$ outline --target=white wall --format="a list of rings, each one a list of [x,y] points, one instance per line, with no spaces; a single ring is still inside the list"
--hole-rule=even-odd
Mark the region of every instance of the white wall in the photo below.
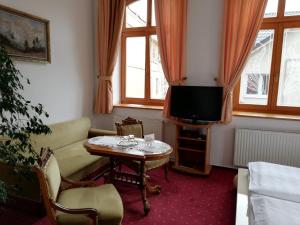
[[[24,1],[16,0],[0,0],[0,4],[31,14],[50,20],[51,56],[52,60],[51,64],[47,64],[19,61],[15,61],[15,63],[23,75],[31,80],[31,86],[25,88],[25,95],[35,103],[40,103],[44,105],[51,117],[44,122],[50,123],[73,119],[80,117],[84,115],[90,116],[92,112],[93,95],[94,91],[93,87],[95,74],[94,67],[94,23],[93,16],[94,12],[92,4],[92,0],[28,0]]]
[[[221,45],[222,28],[223,20],[223,0],[189,0],[188,21],[187,50],[187,85],[215,85],[214,79],[218,74]],[[300,122],[296,121],[268,119],[239,117],[233,117],[232,123],[228,125],[214,125],[212,131],[211,156],[211,163],[214,165],[231,167],[233,163],[234,129],[238,127],[256,128],[261,129],[296,132],[300,132]],[[157,120],[162,119],[161,111],[130,109],[122,109],[116,108],[112,115],[95,115],[95,125],[110,129],[114,129],[114,119],[123,116],[123,118],[129,115],[140,118],[144,118]],[[174,125],[166,124],[165,135],[167,143],[173,144],[175,136]]]

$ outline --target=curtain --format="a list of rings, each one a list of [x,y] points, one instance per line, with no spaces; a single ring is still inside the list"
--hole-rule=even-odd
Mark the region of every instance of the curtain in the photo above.
[[[174,85],[183,85],[185,77],[186,61],[186,38],[187,16],[187,0],[155,0],[155,10],[157,29],[158,42],[160,53],[163,71],[169,86]],[[170,117],[170,88],[169,88],[166,95],[163,115],[168,118]]]
[[[221,64],[219,78],[219,84],[224,87],[224,94],[222,114],[222,123],[229,123],[232,118],[232,93],[235,86],[240,78],[242,72],[252,48],[263,19],[265,9],[267,4],[267,0],[225,0],[224,15],[224,20],[223,45],[221,59]]]
[[[124,17],[126,4],[126,0],[99,0],[98,3],[98,47],[98,55],[99,75],[98,88],[95,100],[95,113],[111,113],[113,108],[112,78],[113,72],[117,58],[118,53],[118,49]]]

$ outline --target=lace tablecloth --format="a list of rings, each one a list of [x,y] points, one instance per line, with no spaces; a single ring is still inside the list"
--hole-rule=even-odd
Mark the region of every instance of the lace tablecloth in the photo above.
[[[88,142],[90,144],[97,145],[111,148],[115,150],[129,152],[133,154],[159,154],[167,152],[171,150],[171,146],[163,142],[156,140],[149,142],[145,142],[144,139],[138,138],[130,139],[129,141],[128,139],[121,136],[100,136],[89,139]],[[127,142],[128,140],[128,145],[127,146]],[[133,144],[130,143],[135,143]]]

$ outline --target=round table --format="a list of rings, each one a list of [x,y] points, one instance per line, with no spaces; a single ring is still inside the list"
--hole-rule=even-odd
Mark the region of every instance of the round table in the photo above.
[[[87,150],[90,154],[101,156],[105,156],[110,158],[110,181],[112,182],[116,180],[137,185],[140,189],[142,194],[142,198],[144,205],[144,211],[146,215],[150,210],[150,205],[146,195],[148,190],[156,193],[160,193],[160,186],[156,185],[151,187],[148,181],[147,176],[145,172],[145,161],[158,160],[163,159],[169,157],[173,150],[171,146],[163,142],[158,140],[154,140],[150,142],[146,142],[142,139],[138,138],[130,139],[119,136],[100,136],[89,139],[84,145]],[[122,160],[131,161],[139,161],[139,167],[135,171],[136,173],[134,174],[117,170],[117,166]]]

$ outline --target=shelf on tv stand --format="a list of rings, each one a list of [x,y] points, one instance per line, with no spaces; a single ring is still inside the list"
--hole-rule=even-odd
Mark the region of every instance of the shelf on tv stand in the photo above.
[[[201,124],[187,123],[184,121],[180,119],[172,120],[166,119],[165,122],[167,122],[177,125],[192,127],[197,128],[203,128],[210,127],[214,124],[217,122],[206,122],[205,124]]]
[[[207,125],[211,122],[209,121],[195,120],[193,119],[180,119],[181,122],[187,124],[202,125]]]

